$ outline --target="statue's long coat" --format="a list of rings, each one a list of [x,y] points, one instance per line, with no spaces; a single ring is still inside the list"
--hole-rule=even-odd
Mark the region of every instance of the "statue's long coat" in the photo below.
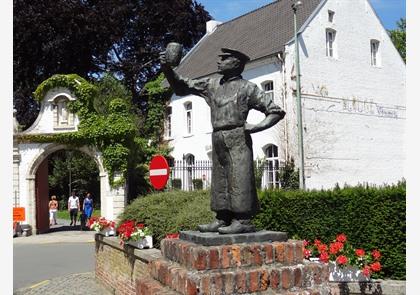
[[[244,128],[249,110],[255,109],[266,114],[277,113],[282,115],[283,111],[279,106],[274,104],[270,96],[266,94],[253,83],[243,79],[240,75],[225,81],[221,78],[188,79],[177,76],[177,82],[172,86],[177,95],[185,95],[192,94],[204,97],[211,110],[211,122],[213,127],[212,140],[212,160],[213,164],[211,186],[211,209],[216,212],[226,210],[239,214],[245,218],[250,218],[258,212],[259,208],[255,185],[252,144],[251,136]]]

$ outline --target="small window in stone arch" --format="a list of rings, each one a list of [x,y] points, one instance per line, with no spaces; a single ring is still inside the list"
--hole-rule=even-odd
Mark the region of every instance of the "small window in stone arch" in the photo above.
[[[269,80],[271,81],[266,81],[261,84],[263,89],[265,92],[271,99],[272,101],[274,98],[274,86],[273,81]]]
[[[58,128],[62,127],[66,128],[67,127],[72,127],[73,123],[73,116],[70,112],[68,108],[69,98],[65,96],[59,96],[54,99],[53,104],[54,126],[54,127]]]

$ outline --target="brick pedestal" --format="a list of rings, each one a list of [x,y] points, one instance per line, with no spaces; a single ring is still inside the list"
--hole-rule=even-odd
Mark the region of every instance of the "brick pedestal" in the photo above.
[[[148,266],[151,277],[162,285],[181,294],[189,295],[196,294],[250,294],[254,293],[263,294],[329,294],[328,280],[329,274],[328,265],[303,262],[303,241],[290,240],[283,242],[244,243],[218,246],[205,246],[196,244],[192,242],[176,239],[165,239],[161,243],[162,258],[150,262]],[[137,281],[137,294],[151,294],[145,286],[143,281]]]

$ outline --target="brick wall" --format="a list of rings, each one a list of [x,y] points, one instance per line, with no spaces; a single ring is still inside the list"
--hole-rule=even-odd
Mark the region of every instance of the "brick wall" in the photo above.
[[[107,237],[97,234],[95,237],[95,271],[96,277],[105,287],[109,289],[117,295],[136,295],[136,280],[142,278],[147,279],[149,275],[147,267],[148,263],[161,257],[160,251],[156,249],[147,249],[139,250],[129,246],[121,246],[117,237]]]

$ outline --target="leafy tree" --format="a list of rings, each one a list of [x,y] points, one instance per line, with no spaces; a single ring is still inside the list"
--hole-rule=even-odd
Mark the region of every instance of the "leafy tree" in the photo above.
[[[52,154],[49,159],[49,173],[48,180],[50,188],[50,195],[56,195],[58,199],[66,201],[69,195],[69,182],[72,181],[71,188],[77,190],[79,194],[83,194],[86,192],[91,192],[94,197],[95,207],[97,207],[100,203],[100,196],[99,173],[97,165],[91,157],[77,150],[61,150]]]
[[[405,18],[401,18],[397,23],[397,29],[393,30],[389,30],[390,37],[394,45],[400,54],[404,61],[405,63],[406,61],[406,20]]]
[[[158,55],[169,41],[179,41],[189,50],[201,37],[205,31],[205,22],[210,19],[208,12],[194,0],[179,0],[175,1],[157,0],[111,0],[107,1],[89,0],[28,1],[22,0],[14,0],[14,15],[13,19],[14,31],[14,83],[14,105],[17,110],[17,118],[21,124],[27,127],[35,120],[39,106],[33,98],[32,93],[40,83],[55,74],[75,73],[83,77],[93,80],[101,77],[105,72],[109,72],[120,79],[128,89],[134,102],[144,112],[148,102],[141,99],[140,92],[146,82],[155,76],[159,70]]]

